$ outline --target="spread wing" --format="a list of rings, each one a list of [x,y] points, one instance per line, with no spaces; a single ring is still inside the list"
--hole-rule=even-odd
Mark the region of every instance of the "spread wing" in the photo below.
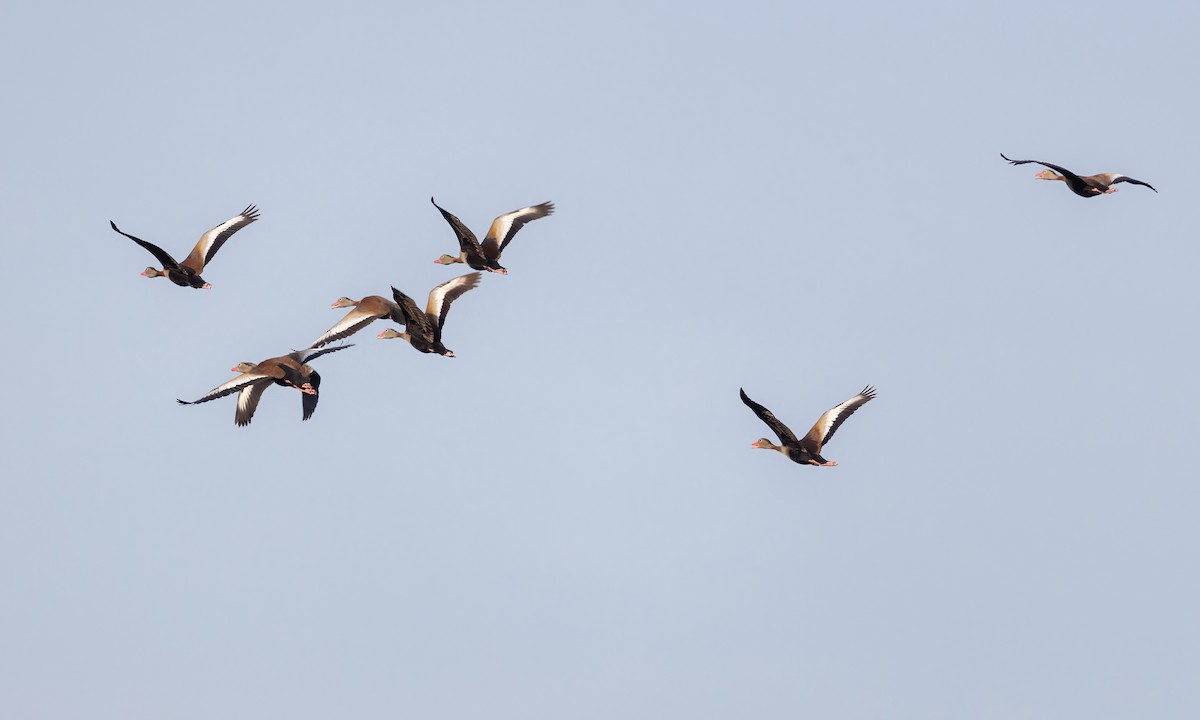
[[[1149,184],[1123,175],[1119,175],[1113,179],[1112,184],[1123,183],[1127,183],[1144,186],[1149,188],[1157,193],[1157,190]]]
[[[347,349],[354,346],[354,344],[345,344],[332,347],[327,347],[317,350],[312,347],[306,349],[292,354],[299,362],[306,363],[325,354]]]
[[[507,245],[516,234],[526,223],[546,216],[553,213],[555,205],[551,202],[546,202],[541,204],[518,209],[495,218],[482,244],[482,251],[489,260],[498,260]]]
[[[739,389],[740,396],[744,404],[751,408],[761,421],[767,424],[770,428],[777,436],[782,444],[786,445],[797,443],[796,435],[784,424],[776,418],[772,412],[760,404],[749,398],[745,393],[743,389]]]
[[[145,241],[119,230],[113,221],[110,220],[110,224],[113,230],[121,234],[130,239],[150,252],[163,265],[164,269],[173,268],[178,268],[179,264],[172,256],[155,244]]]
[[[237,392],[250,385],[260,384],[264,387],[274,381],[273,377],[261,372],[243,372],[227,382],[211,390],[196,401],[185,401],[177,399],[178,404],[189,405],[203,403]]]
[[[868,385],[859,394],[827,411],[821,416],[803,439],[802,446],[815,454],[819,453],[821,449],[832,437],[840,425],[861,406],[875,397],[875,389]]]
[[[393,285],[392,290],[394,300],[399,307],[404,320],[404,323],[410,334],[418,333],[432,339],[434,333],[431,320],[426,314],[421,312],[413,299],[398,290]]]
[[[361,307],[354,308],[309,346],[312,348],[316,348],[334,341],[345,338],[359,331],[381,316],[361,309]]]
[[[452,279],[437,286],[430,292],[426,311],[426,315],[434,325],[434,339],[439,340],[451,303],[466,292],[478,286],[481,276],[481,272],[473,272]]]
[[[191,268],[198,274],[202,274],[205,265],[210,262],[222,245],[235,233],[242,228],[258,219],[260,213],[254,205],[250,205],[238,215],[226,221],[204,233],[182,264]]]
[[[1029,164],[1030,163],[1038,164],[1051,169],[1059,173],[1064,176],[1069,184],[1076,185],[1088,185],[1081,177],[1062,167],[1041,161],[1033,160],[1013,160],[1001,153],[1001,157],[1013,165]]]
[[[482,258],[483,254],[479,243],[474,233],[455,216],[436,204],[431,196],[431,201],[454,231],[458,239],[461,251],[478,258]]]

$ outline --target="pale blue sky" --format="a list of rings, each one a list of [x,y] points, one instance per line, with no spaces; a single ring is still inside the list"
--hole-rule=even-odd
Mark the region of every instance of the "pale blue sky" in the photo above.
[[[8,4],[0,13],[0,73],[6,90],[0,212],[8,253],[0,275],[9,314],[0,523],[0,716],[19,718],[1065,718],[1194,717],[1200,714],[1200,535],[1195,443],[1197,261],[1194,206],[1198,8],[1193,3],[609,4],[173,4],[116,2],[103,5]],[[431,263],[454,243],[430,196],[481,233],[495,214],[550,199],[558,212],[525,228],[504,254],[509,277],[491,275],[455,304],[445,331],[453,361],[359,333],[356,348],[316,360],[325,382],[317,415],[302,425],[296,392],[269,389],[250,428],[233,426],[233,400],[177,407],[230,377],[227,367],[301,348],[340,318],[331,301],[399,288],[417,297],[460,271]],[[738,399],[739,385],[799,431],[869,382],[880,394],[845,424],[825,453],[839,468],[806,468],[748,446],[768,431]],[[109,221],[176,254],[250,202],[263,211],[211,263],[204,293],[138,277],[151,256],[108,228]],[[1121,172],[1154,184],[1087,201],[1001,161],[997,153],[1058,163],[1080,173]]]

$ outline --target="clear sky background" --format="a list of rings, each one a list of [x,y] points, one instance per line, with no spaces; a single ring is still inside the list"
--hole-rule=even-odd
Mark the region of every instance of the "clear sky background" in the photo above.
[[[0,510],[0,716],[15,718],[1180,718],[1200,716],[1200,488],[1194,463],[1197,379],[1196,94],[1200,8],[1195,3],[1037,2],[994,3],[304,3],[8,3],[0,13],[0,73],[5,85],[0,213],[6,255],[0,274],[7,315]],[[232,376],[228,367],[301,348],[342,317],[330,302],[399,288],[416,297],[465,269],[431,263],[456,245],[430,196],[482,234],[495,214],[550,199],[558,212],[527,226],[504,254],[510,276],[491,275],[454,305],[445,330],[453,360],[374,338],[383,322],[354,337],[357,347],[315,361],[324,379],[318,413],[303,424],[296,392],[270,387],[250,428],[233,426],[233,399],[179,408]],[[825,453],[839,468],[807,468],[749,446],[769,430],[737,399],[740,386],[798,431],[869,383],[880,393],[844,425]],[[109,221],[182,257],[202,233],[252,202],[263,217],[233,237],[204,274],[215,288],[197,292],[137,276],[152,257],[108,228]],[[1000,156],[1050,160],[1080,173],[1121,172],[1153,184],[1086,201]]]

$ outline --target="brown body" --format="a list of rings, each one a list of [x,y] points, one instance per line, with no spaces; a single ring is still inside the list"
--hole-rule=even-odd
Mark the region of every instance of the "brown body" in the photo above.
[[[344,297],[340,298],[331,305],[332,308],[352,307],[353,309],[315,341],[310,347],[316,348],[350,336],[378,319],[387,318],[399,324],[404,324],[405,320],[401,308],[395,303],[381,296],[367,296],[357,301]]]

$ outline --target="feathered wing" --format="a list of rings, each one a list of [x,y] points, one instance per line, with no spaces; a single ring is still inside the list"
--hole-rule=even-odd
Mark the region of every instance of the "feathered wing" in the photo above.
[[[1123,183],[1127,183],[1144,186],[1149,188],[1157,193],[1157,190],[1150,184],[1123,175],[1119,175],[1113,179],[1112,184]]]
[[[867,386],[857,395],[827,411],[822,415],[802,440],[801,445],[812,453],[819,454],[822,448],[832,437],[840,425],[861,406],[875,397],[875,391],[873,387]]]
[[[1001,157],[1013,165],[1030,164],[1028,163],[1038,164],[1051,169],[1064,176],[1069,184],[1076,185],[1087,185],[1088,183],[1071,171],[1059,166],[1041,161],[1033,160],[1013,160],[1001,153]]]
[[[460,245],[460,250],[468,254],[473,254],[477,257],[482,257],[483,255],[480,244],[475,235],[470,229],[455,216],[436,204],[433,197],[431,197],[431,202],[439,211],[448,224],[451,226],[457,237]]]
[[[147,250],[163,265],[164,269],[175,268],[179,268],[179,263],[168,253],[156,245],[119,230],[113,221],[110,220],[110,225],[112,229],[130,239]]]
[[[452,279],[437,286],[430,292],[425,315],[433,322],[435,340],[439,340],[451,303],[466,292],[478,286],[481,276],[481,272],[473,272]]]
[[[185,401],[177,399],[178,404],[189,405],[203,403],[237,392],[252,384],[261,383],[264,387],[274,381],[272,377],[261,372],[243,372],[229,381],[211,390],[196,401]]]
[[[787,426],[777,419],[771,411],[751,399],[745,394],[744,389],[739,388],[740,396],[744,404],[748,406],[776,435],[783,445],[793,444],[797,442],[796,436]]]
[[[351,336],[382,316],[364,311],[357,307],[352,309],[340,320],[311,344],[309,348],[317,348],[327,344]]]
[[[240,427],[248,426],[256,410],[262,395],[271,382],[262,382],[245,386],[240,392],[237,399],[237,406],[235,412],[235,424]]]
[[[546,216],[553,213],[555,205],[551,202],[544,203],[515,210],[495,218],[481,246],[483,254],[490,260],[498,260],[507,245],[516,234],[526,223]]]
[[[393,286],[392,291],[394,300],[399,307],[404,320],[403,321],[409,334],[419,334],[432,338],[434,333],[431,319],[423,313],[412,298],[401,292]]]
[[[314,414],[319,398],[319,388],[321,381],[319,373],[308,367],[308,381],[315,392],[313,394],[301,393],[302,407],[302,421],[306,421]]]
[[[192,269],[198,274],[202,274],[205,265],[210,262],[222,245],[235,233],[242,228],[258,219],[260,213],[252,203],[238,215],[224,222],[204,233],[182,264]]]
[[[351,343],[331,347],[327,347],[317,350],[313,346],[300,351],[296,351],[290,355],[301,363],[306,363],[323,355],[352,347],[355,345]]]

